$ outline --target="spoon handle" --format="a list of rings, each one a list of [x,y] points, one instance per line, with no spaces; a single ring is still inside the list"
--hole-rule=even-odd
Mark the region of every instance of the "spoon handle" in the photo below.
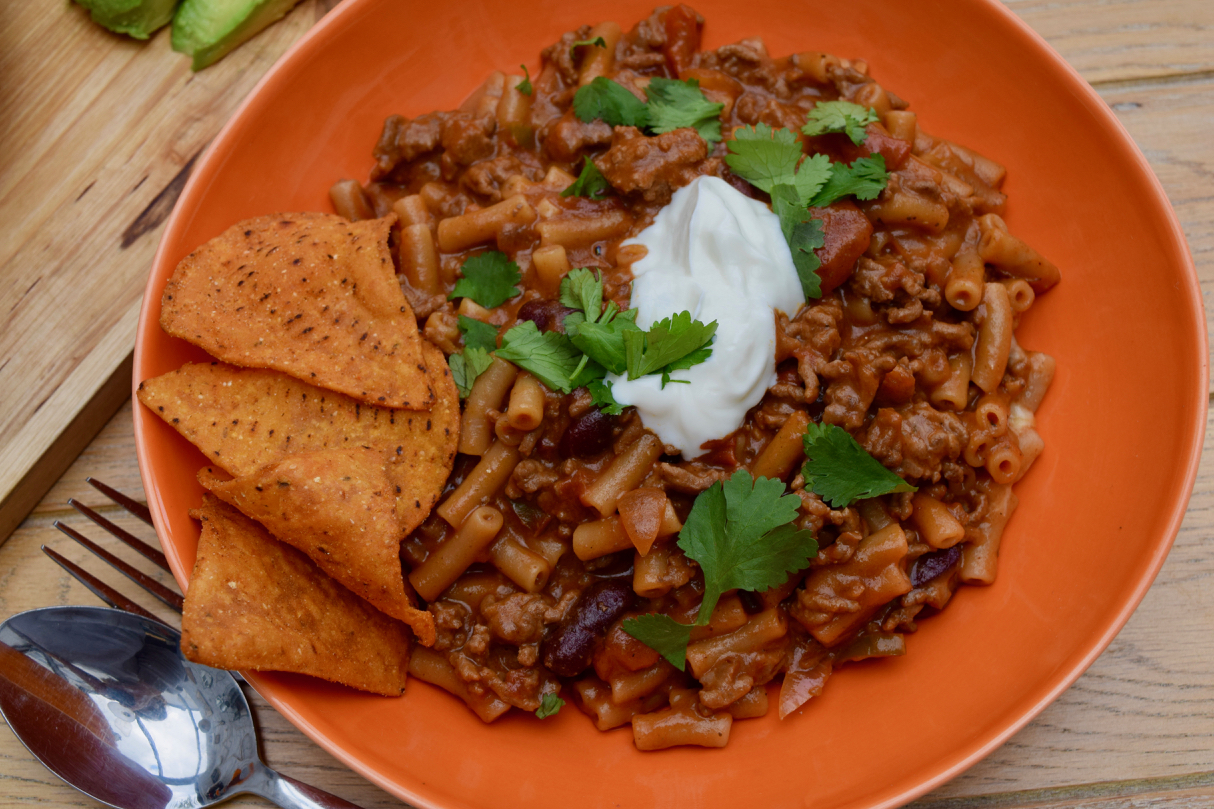
[[[358,806],[322,790],[276,772],[266,766],[262,772],[261,782],[249,789],[285,809],[361,809]]]

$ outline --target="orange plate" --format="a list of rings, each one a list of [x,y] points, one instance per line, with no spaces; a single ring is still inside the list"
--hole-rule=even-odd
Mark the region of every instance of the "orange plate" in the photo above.
[[[718,807],[753,806],[884,807],[907,801],[954,776],[1002,743],[1070,685],[1114,637],[1145,593],[1177,532],[1196,473],[1207,406],[1207,346],[1198,283],[1179,227],[1155,176],[1104,103],[1039,37],[992,0],[936,0],[928,6],[878,0],[801,4],[765,0],[696,2],[706,19],[706,47],[761,34],[773,55],[813,49],[868,60],[878,81],[910,102],[926,131],[958,141],[1008,165],[1008,225],[1063,269],[1064,282],[1036,303],[1017,335],[1025,346],[1055,355],[1059,372],[1039,416],[1047,450],[1017,490],[1022,502],[1009,527],[995,586],[963,589],[947,611],[923,623],[905,657],[846,668],[796,717],[738,722],[727,749],[638,753],[627,729],[600,735],[576,708],[544,721],[515,715],[485,727],[456,700],[419,681],[400,700],[372,697],[298,676],[250,675],[257,690],[314,740],[369,779],[418,807]],[[580,0],[473,4],[349,0],[329,15],[274,68],[200,160],[169,222],[149,280],[135,356],[136,381],[203,356],[158,329],[160,293],[177,260],[239,219],[281,211],[330,209],[326,189],[339,177],[367,178],[383,118],[456,107],[493,69],[538,68],[538,52],[567,29],[603,20],[604,5]],[[151,413],[135,408],[140,465],[156,524],[178,581],[186,583],[199,530],[186,513],[201,497],[193,476],[202,456]],[[611,16],[626,27],[648,15],[655,0],[613,2]]]

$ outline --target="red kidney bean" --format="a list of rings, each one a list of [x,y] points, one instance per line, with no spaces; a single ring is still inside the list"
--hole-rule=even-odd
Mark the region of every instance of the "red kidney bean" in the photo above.
[[[605,634],[609,627],[634,604],[635,598],[630,581],[608,580],[597,582],[586,589],[557,628],[545,639],[543,647],[543,663],[552,672],[563,677],[574,677],[591,665],[595,642]]]
[[[611,445],[612,435],[612,417],[601,412],[596,407],[587,411],[572,421],[561,438],[560,449],[563,456],[582,458],[598,454],[604,451]]]
[[[529,320],[535,323],[537,328],[541,331],[551,331],[564,332],[564,318],[575,310],[565,306],[557,301],[535,299],[523,304],[517,312],[517,321]]]
[[[631,584],[634,574],[634,554],[630,551],[613,553],[594,561],[594,566],[591,573],[595,581],[613,579],[625,580]]]
[[[741,601],[743,608],[747,615],[754,615],[760,613],[764,610],[764,604],[754,592],[739,589],[736,593]]]
[[[919,557],[914,563],[911,569],[910,576],[912,586],[917,587],[937,577],[952,567],[961,559],[961,548],[958,544],[950,548],[929,553]]]

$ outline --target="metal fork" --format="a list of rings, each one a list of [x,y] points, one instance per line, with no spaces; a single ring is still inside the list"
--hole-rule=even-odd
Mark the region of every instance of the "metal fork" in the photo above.
[[[57,520],[52,525],[117,570],[178,614],[183,611],[183,597],[93,542],[77,530]],[[154,620],[161,620],[139,605],[47,546],[42,544],[41,550],[83,585],[109,606]],[[89,507],[72,498],[67,501],[69,505],[166,572],[172,572],[163,553],[112,522]],[[153,525],[149,508],[99,481],[89,477],[86,482],[149,526]]]

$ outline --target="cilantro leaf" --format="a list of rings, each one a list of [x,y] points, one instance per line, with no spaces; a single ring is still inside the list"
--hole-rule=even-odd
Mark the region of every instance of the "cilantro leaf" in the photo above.
[[[773,186],[781,184],[794,184],[797,165],[803,153],[801,145],[792,131],[785,128],[774,129],[760,122],[753,127],[746,126],[735,130],[733,138],[727,142],[729,153],[724,159],[733,172],[761,190],[770,193]]]
[[[602,381],[606,375],[606,369],[602,366],[583,354],[582,358],[570,379],[570,389],[581,387],[588,387],[595,382]]]
[[[792,522],[797,517],[800,500],[796,495],[786,494],[784,482],[761,477],[754,480],[746,470],[739,470],[723,483],[719,481],[698,496],[679,535],[678,544],[687,556],[699,564],[704,575],[705,591],[694,626],[706,626],[722,594],[733,589],[763,591],[783,584],[791,573],[805,569],[819,549],[811,531],[797,529]],[[623,627],[626,632],[657,651],[682,671],[691,629],[664,615],[646,615],[624,621]]]
[[[587,40],[577,40],[571,45],[570,52],[571,58],[575,57],[577,48],[587,46],[592,46],[606,49],[606,42],[604,37],[600,36]]]
[[[712,340],[717,328],[716,320],[706,324],[692,319],[690,312],[684,311],[655,323],[647,332],[626,330],[623,335],[628,379],[632,380],[661,370],[671,364],[704,347]],[[703,355],[701,362],[709,355]]]
[[[593,404],[599,408],[602,413],[610,415],[618,415],[622,414],[624,407],[614,399],[610,382],[603,380],[596,380],[590,382],[587,386],[588,391],[591,395]]]
[[[588,321],[579,325],[576,334],[571,337],[572,343],[589,357],[610,372],[619,376],[627,371],[627,358],[625,336],[627,332],[642,332],[635,323],[636,310],[630,310],[607,322],[595,323]]]
[[[463,353],[451,355],[448,360],[454,382],[461,398],[467,398],[477,377],[487,369],[492,362],[492,358],[484,348],[476,347],[467,347]]]
[[[567,392],[576,387],[598,385],[592,391],[597,403],[611,409],[605,412],[619,414],[623,410],[602,381],[608,372],[619,375],[630,373],[629,379],[651,373],[662,373],[664,387],[671,371],[688,368],[706,360],[711,354],[710,343],[716,331],[716,321],[707,325],[692,320],[688,311],[662,321],[646,333],[636,325],[637,309],[620,312],[613,300],[603,306],[601,277],[582,267],[570,271],[562,280],[559,296],[562,305],[578,310],[564,317],[565,334],[540,332],[530,320],[515,326],[504,335],[497,355],[514,362],[537,376],[552,389]]]
[[[738,470],[723,484],[718,481],[697,497],[679,536],[678,544],[688,556],[699,563],[705,578],[705,591],[695,625],[707,624],[720,596],[730,589],[761,591],[783,584],[791,573],[805,568],[818,551],[811,531],[798,529],[790,523],[797,517],[800,500],[796,495],[784,495],[785,483],[762,477],[755,480],[746,470]]]
[[[551,518],[541,509],[521,499],[512,499],[510,502],[512,509],[521,522],[531,531],[539,531],[546,525]]]
[[[520,68],[524,71],[525,77],[523,81],[516,85],[515,89],[524,95],[531,96],[533,95],[533,87],[530,78],[528,69],[524,64],[520,64]]]
[[[846,195],[853,195],[862,200],[875,199],[888,184],[889,175],[886,170],[883,155],[874,154],[869,157],[857,159],[849,166],[842,164],[834,164],[830,178],[810,201],[810,205],[816,207],[824,207]]]
[[[490,324],[460,314],[458,318],[458,327],[464,338],[465,348],[480,348],[486,351],[494,351],[497,347],[497,341],[498,329]]]
[[[600,76],[578,90],[574,97],[573,108],[578,118],[584,122],[600,119],[613,126],[632,126],[643,128],[648,125],[648,106],[620,84],[611,80]]]
[[[669,662],[681,671],[685,671],[686,649],[690,639],[692,626],[679,623],[665,614],[647,614],[634,618],[628,618],[622,623],[625,632],[661,654]]]
[[[818,494],[834,508],[846,507],[854,501],[894,492],[912,492],[918,490],[883,466],[863,449],[848,432],[835,425],[810,422],[803,439],[804,448],[808,459],[802,470],[808,488]]]
[[[535,712],[535,716],[540,719],[544,719],[557,713],[566,703],[557,693],[545,693],[542,697],[540,706]]]
[[[804,208],[808,203],[828,181],[832,177],[833,170],[829,157],[823,154],[818,154],[806,158],[798,168],[795,176],[794,185],[800,202]]]
[[[811,218],[794,224],[788,239],[794,263],[806,299],[816,299],[821,297],[821,280],[817,272],[822,263],[814,251],[824,246],[825,239],[820,220]]]
[[[793,185],[776,185],[771,192],[773,210],[779,217],[782,231],[789,246],[793,260],[805,297],[815,299],[821,297],[821,283],[816,271],[822,264],[813,250],[824,246],[824,235],[820,221],[809,216],[804,200]]]
[[[711,145],[722,140],[719,116],[724,104],[710,102],[704,95],[695,79],[682,81],[658,77],[652,79],[646,88],[647,101],[642,102],[630,91],[615,81],[600,76],[578,90],[574,97],[573,108],[578,118],[584,122],[600,119],[613,126],[633,126],[659,134],[686,127],[695,128],[702,138]],[[591,42],[579,42],[575,47]]]
[[[602,310],[602,302],[603,286],[601,280],[601,275],[597,276],[591,270],[583,268],[573,269],[562,279],[559,290],[559,301],[565,306],[584,312],[587,320],[593,322],[598,320]]]
[[[574,345],[607,371],[617,374],[624,374],[626,361],[623,332],[640,330],[635,324],[636,309],[617,314],[615,302],[609,302],[605,310],[602,305],[602,277],[582,267],[570,271],[561,282],[560,300],[563,305],[580,310],[567,316],[564,321],[566,333]]]
[[[672,380],[669,375],[674,371],[688,369],[707,360],[711,355],[712,351],[711,344],[691,352],[683,357],[668,364],[661,369],[662,380],[661,385],[662,389],[672,382],[684,384],[690,384],[690,380]]]
[[[579,311],[574,311],[565,316],[563,323],[565,334],[571,339],[576,336],[579,328],[586,320],[585,315]]]
[[[794,520],[797,516],[801,501],[796,495],[785,495],[785,485],[781,480],[762,477],[755,479],[744,469],[725,480],[722,487],[726,503],[727,528],[741,536],[759,537],[774,529]],[[762,582],[749,586],[738,584],[722,589],[726,590],[735,587],[753,590],[765,589],[783,583],[779,581],[772,584]]]
[[[738,129],[728,145],[727,163],[736,174],[771,195],[773,211],[777,214],[806,298],[820,298],[821,292],[820,279],[816,272],[822,264],[813,251],[825,245],[821,222],[806,215],[807,206],[823,207],[846,195],[853,195],[862,200],[874,199],[886,186],[888,179],[883,157],[877,154],[856,160],[852,165],[832,164],[827,156],[821,154],[808,157],[798,165],[802,149],[792,131],[784,128],[773,130],[763,124]],[[845,114],[831,102],[823,102],[817,109],[822,109],[821,117]],[[867,114],[863,107],[849,105]]]
[[[820,222],[808,216],[807,206],[830,182],[835,173],[827,155],[813,155],[797,165],[801,155],[801,147],[792,131],[787,129],[772,130],[764,124],[738,130],[728,145],[732,153],[725,158],[735,173],[771,195],[773,211],[779,216],[783,234],[788,244],[804,295],[808,299],[821,297],[820,279],[816,272],[822,264],[813,250],[824,246],[824,236]]]
[[[561,197],[578,196],[593,199],[600,199],[605,196],[611,187],[608,181],[595,164],[589,157],[585,157],[583,166],[579,175],[575,182],[559,193]]]
[[[703,94],[696,79],[691,79],[684,81],[654,77],[646,88],[648,103],[649,125],[655,133],[659,134],[686,127],[694,128],[710,146],[721,140],[720,114],[724,104],[710,102]]]
[[[868,124],[879,120],[875,110],[844,100],[819,102],[808,114],[808,120],[801,131],[808,136],[815,136],[833,132],[845,132],[855,145],[863,144],[867,136],[865,128]]]
[[[497,356],[509,361],[530,372],[552,390],[568,393],[575,387],[574,380],[585,367],[587,359],[572,344],[566,336],[556,332],[540,332],[533,321],[525,321],[509,329],[502,338],[502,347],[496,350]]]
[[[468,297],[485,308],[492,308],[519,294],[519,290],[515,285],[522,279],[519,267],[504,254],[498,251],[490,251],[470,257],[465,261],[462,268],[463,276],[458,282],[448,298]]]

